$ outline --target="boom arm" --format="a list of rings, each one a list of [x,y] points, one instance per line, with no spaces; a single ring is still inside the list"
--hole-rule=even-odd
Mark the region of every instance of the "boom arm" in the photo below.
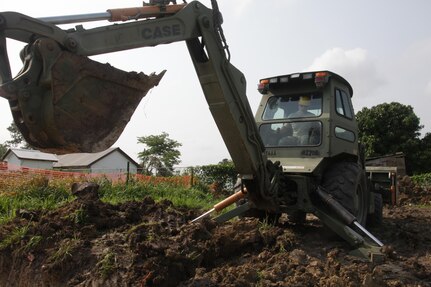
[[[87,30],[79,26],[73,30],[64,31],[52,24],[13,12],[0,13],[0,33],[1,95],[9,100],[11,107],[16,122],[18,119],[20,129],[30,135],[26,137],[38,148],[49,150],[50,138],[54,138],[55,150],[61,150],[62,144],[68,145],[62,136],[50,136],[53,129],[67,129],[68,125],[60,121],[40,132],[41,121],[55,117],[59,112],[52,112],[52,108],[46,108],[40,122],[25,116],[29,113],[25,103],[38,94],[38,88],[51,84],[52,91],[46,92],[37,100],[41,102],[48,101],[52,96],[54,104],[61,101],[62,94],[55,95],[56,87],[63,87],[63,81],[55,85],[54,81],[64,67],[79,62],[79,66],[86,65],[87,56],[142,47],[153,46],[180,41],[185,41],[211,112],[234,163],[248,190],[251,200],[259,207],[269,210],[275,208],[270,196],[276,189],[276,167],[266,159],[263,146],[246,94],[246,81],[244,75],[230,63],[226,55],[226,49],[221,28],[214,20],[213,13],[218,16],[218,11],[209,9],[197,1],[193,1],[174,15],[138,21],[105,26]],[[6,49],[6,36],[30,44],[25,50],[23,71],[16,78],[12,80]],[[71,101],[72,108],[79,109],[77,102]],[[152,80],[152,85],[156,85],[162,76]],[[33,109],[47,105],[38,104]],[[63,77],[67,77],[68,72],[63,72]]]

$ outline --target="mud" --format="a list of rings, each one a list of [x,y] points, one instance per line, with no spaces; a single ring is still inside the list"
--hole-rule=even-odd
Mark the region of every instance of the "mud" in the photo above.
[[[253,219],[235,220],[219,225],[207,219],[190,225],[189,221],[199,215],[201,211],[177,208],[167,201],[156,203],[149,197],[142,201],[113,205],[101,202],[97,195],[97,190],[90,186],[77,194],[77,199],[53,211],[46,212],[22,210],[13,221],[0,227],[0,240],[4,243],[0,249],[0,286],[324,286],[431,286],[431,206],[408,204],[395,207],[385,207],[383,226],[369,230],[385,244],[384,250],[385,256],[381,262],[375,263],[350,255],[351,247],[335,236],[314,217],[310,215],[304,225],[295,225],[283,217],[278,225],[272,226]]]

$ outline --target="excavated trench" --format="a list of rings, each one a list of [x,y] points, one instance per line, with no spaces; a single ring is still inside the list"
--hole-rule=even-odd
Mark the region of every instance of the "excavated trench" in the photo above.
[[[219,225],[209,219],[191,224],[187,223],[200,213],[195,210],[176,208],[168,201],[156,203],[149,197],[142,201],[113,205],[101,202],[93,188],[89,187],[76,192],[77,199],[53,211],[20,211],[14,220],[0,227],[0,238],[3,242],[18,230],[26,230],[16,242],[0,249],[0,286],[258,286],[431,286],[431,191],[427,191],[428,205],[415,205],[417,199],[411,200],[405,197],[401,206],[384,208],[384,224],[379,228],[371,229],[372,233],[384,242],[386,258],[379,264],[349,255],[350,247],[343,241],[336,237],[315,218],[309,217],[305,225],[296,225],[284,219],[276,226],[271,226],[252,219],[235,220]]]

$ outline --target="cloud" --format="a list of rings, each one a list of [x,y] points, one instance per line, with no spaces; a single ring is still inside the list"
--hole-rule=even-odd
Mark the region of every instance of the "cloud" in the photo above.
[[[431,48],[431,38],[418,41],[412,44],[405,50],[396,63],[399,65],[396,68],[401,77],[400,82],[415,83],[411,85],[404,85],[406,94],[407,93],[413,90],[421,102],[424,94],[431,95],[431,81],[428,70],[431,65],[431,58],[429,55]]]
[[[234,16],[238,17],[243,15],[249,7],[253,5],[253,1],[251,0],[231,1],[233,0],[221,0],[223,1],[219,1],[219,7],[222,13],[227,13],[232,12]],[[211,5],[207,6],[211,8]]]
[[[379,74],[377,70],[374,62],[369,56],[366,50],[361,48],[356,48],[349,50],[336,47],[326,51],[320,56],[316,58],[307,70],[330,70],[342,76],[350,82],[354,90],[354,95],[361,98],[368,97],[375,93],[377,89],[385,83],[383,79]]]
[[[250,0],[243,0],[239,1],[236,2],[240,2],[236,5],[236,10],[237,14],[242,14],[243,11],[249,6],[252,1]]]
[[[425,92],[427,95],[431,95],[431,79],[426,86]]]

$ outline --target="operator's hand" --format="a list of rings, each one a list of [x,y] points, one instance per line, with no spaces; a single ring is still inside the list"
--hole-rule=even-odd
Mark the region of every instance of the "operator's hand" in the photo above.
[[[284,123],[282,127],[278,129],[279,134],[283,136],[291,136],[293,134],[293,130],[291,124],[288,123]]]

